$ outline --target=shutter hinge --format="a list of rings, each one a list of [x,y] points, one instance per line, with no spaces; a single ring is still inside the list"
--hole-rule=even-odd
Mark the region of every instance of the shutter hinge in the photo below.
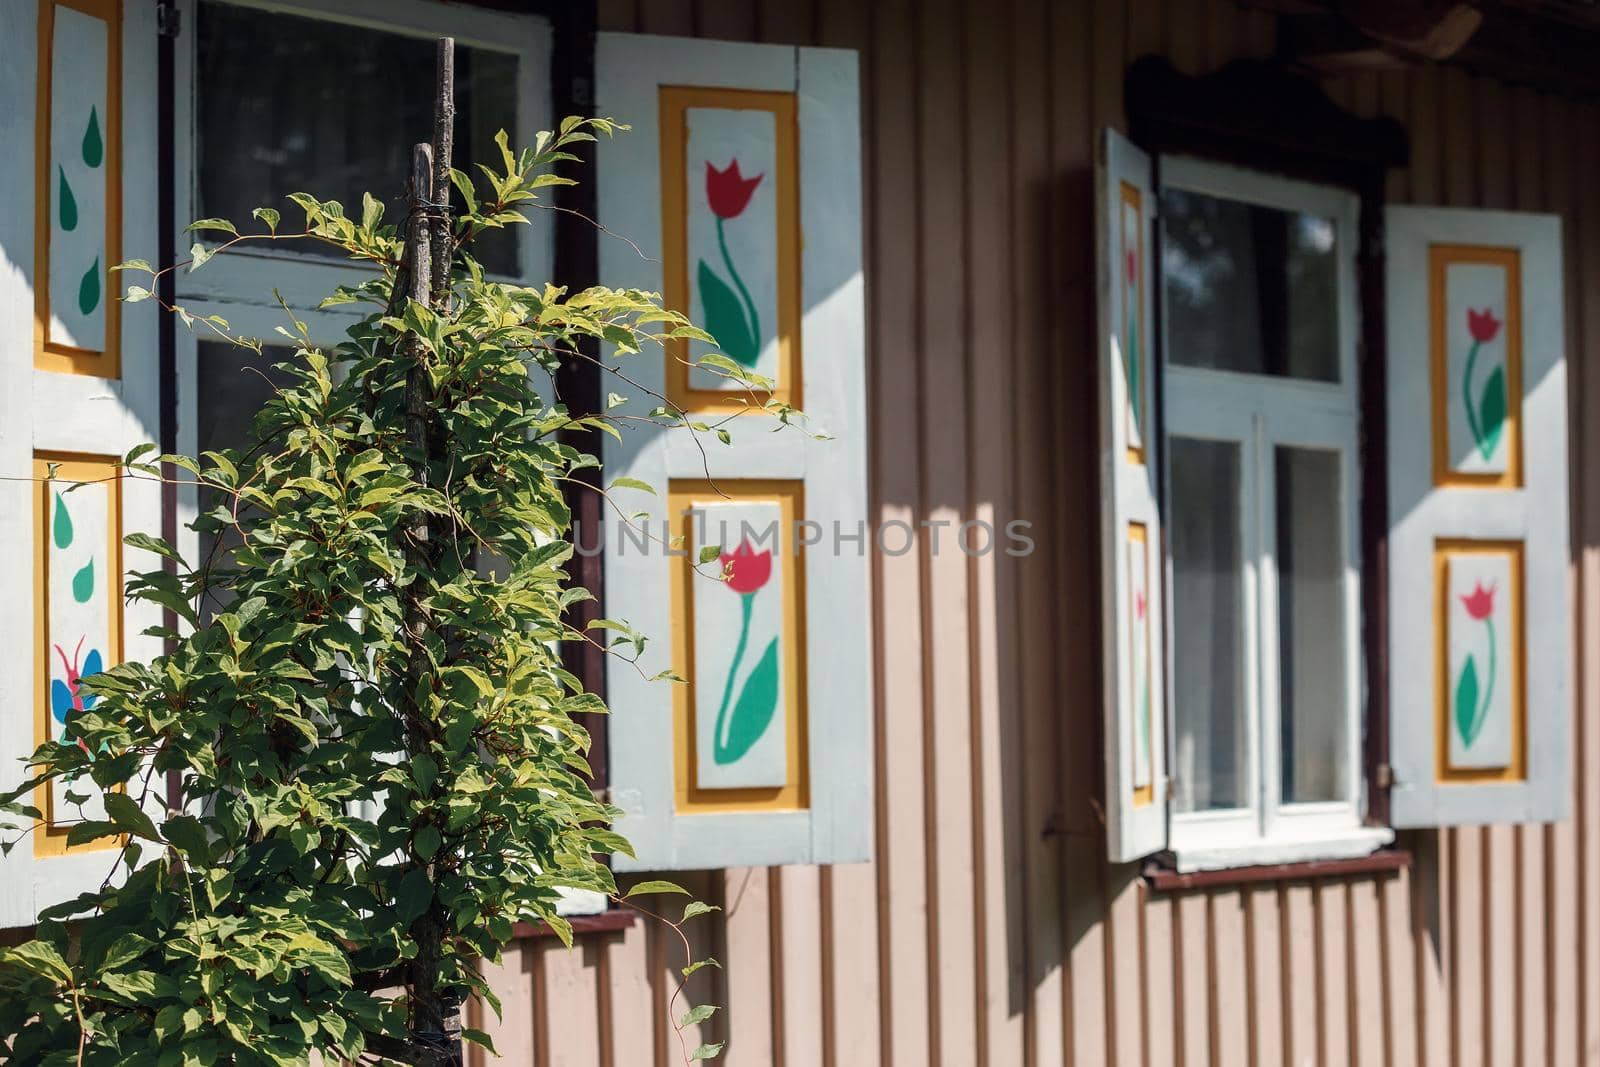
[[[1377,787],[1387,789],[1396,785],[1392,767],[1389,763],[1382,763],[1376,767],[1374,776]]]
[[[181,34],[181,13],[174,0],[161,0],[157,5],[157,22],[158,34],[163,37],[176,38]]]

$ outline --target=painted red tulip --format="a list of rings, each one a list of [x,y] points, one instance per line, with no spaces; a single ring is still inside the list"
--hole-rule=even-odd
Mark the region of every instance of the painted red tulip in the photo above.
[[[1131,248],[1126,254],[1126,260],[1125,264],[1127,281],[1131,285],[1136,284],[1137,278],[1137,255]]]
[[[1472,593],[1460,597],[1470,617],[1480,621],[1488,619],[1493,611],[1494,585],[1485,590],[1481,582],[1477,582]]]
[[[1475,342],[1482,343],[1487,343],[1493,340],[1497,336],[1501,323],[1494,316],[1491,308],[1485,308],[1480,312],[1469,308],[1467,312],[1469,331]]]
[[[756,554],[746,538],[733,553],[720,554],[720,560],[728,575],[727,584],[733,591],[742,595],[752,594],[764,586],[770,578],[772,561],[770,549]]]
[[[725,170],[717,170],[708,159],[706,182],[707,199],[713,213],[720,219],[731,219],[740,215],[748,205],[754,191],[763,178],[763,173],[747,179],[741,176],[737,159],[733,159]]]
[[[1146,611],[1146,599],[1143,592],[1138,592],[1135,597],[1135,613],[1136,619],[1141,621],[1144,619]]]

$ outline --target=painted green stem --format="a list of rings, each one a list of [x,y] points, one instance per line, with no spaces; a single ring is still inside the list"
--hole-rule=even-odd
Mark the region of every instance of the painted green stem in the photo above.
[[[746,648],[751,617],[754,593],[741,594],[742,616],[741,632],[734,653],[733,661],[729,668],[724,690],[715,725],[715,734],[716,744],[720,749],[728,744],[728,711],[735,679]]]
[[[719,216],[717,220],[717,233],[720,249],[724,263],[745,304],[750,320],[750,336],[756,347],[756,353],[760,351],[761,334],[757,312],[752,297],[734,266],[725,239],[725,220]]]
[[[1474,716],[1471,726],[1470,735],[1474,740],[1478,737],[1488,713],[1494,689],[1497,663],[1497,654],[1494,627],[1491,619],[1486,618],[1484,622],[1488,633],[1488,675],[1483,699]]]
[[[1477,418],[1476,408],[1472,394],[1472,384],[1475,362],[1482,344],[1474,339],[1468,355],[1462,381],[1462,393],[1465,411],[1476,446],[1487,462],[1491,457],[1485,450],[1483,433]]]

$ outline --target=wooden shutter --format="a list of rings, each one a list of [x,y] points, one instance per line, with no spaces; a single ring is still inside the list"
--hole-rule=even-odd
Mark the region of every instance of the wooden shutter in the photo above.
[[[1393,822],[1399,827],[1560,819],[1569,812],[1572,637],[1568,508],[1569,479],[1560,220],[1554,216],[1394,206],[1387,211],[1387,346],[1389,471],[1388,608]]]
[[[598,112],[633,126],[599,146],[598,169],[600,222],[602,283],[653,290],[718,336],[725,353],[775,382],[775,394],[805,411],[832,439],[814,441],[763,416],[741,415],[731,421],[732,447],[678,430],[646,433],[635,424],[605,451],[606,478],[641,478],[658,494],[619,490],[623,511],[644,511],[649,544],[615,512],[606,517],[605,611],[652,638],[638,665],[611,659],[608,676],[611,799],[626,812],[619,827],[638,851],[637,861],[616,857],[619,869],[670,869],[865,860],[871,843],[871,721],[868,553],[874,536],[866,529],[863,306],[857,58],[853,52],[601,33],[596,52]],[[622,363],[637,388],[614,382],[607,389],[632,397],[621,413],[643,415],[664,398],[708,421],[738,408],[715,377],[684,365],[709,349],[687,344]],[[660,540],[682,534],[692,555],[704,545],[753,543],[729,584],[695,574],[681,551],[669,558]],[[687,679],[687,685],[647,680],[667,668]]]
[[[160,621],[159,609],[122,607],[122,574],[128,569],[155,569],[158,559],[120,544],[124,533],[160,530],[160,493],[153,483],[115,480],[113,463],[135,445],[158,439],[158,366],[155,306],[118,303],[123,277],[107,269],[125,257],[156,258],[156,189],[156,6],[104,0],[43,0],[0,8],[0,89],[10,104],[0,116],[0,140],[16,148],[0,160],[0,188],[32,192],[33,210],[10,210],[0,217],[0,471],[0,598],[8,607],[0,626],[0,782],[19,782],[22,761],[89,698],[77,692],[76,679],[127,658],[159,654],[160,642],[141,633]],[[64,839],[71,822],[94,815],[99,803],[68,804],[65,788],[41,789],[33,800],[47,818],[0,862],[0,927],[32,924],[38,910],[101,884],[116,858],[110,841],[68,850]]]
[[[1156,211],[1150,158],[1113,129],[1105,130],[1097,177],[1097,222],[1099,337],[1099,415],[1103,665],[1108,853],[1112,861],[1128,861],[1166,847],[1166,812],[1163,558],[1157,467],[1159,439],[1154,406],[1153,221]]]

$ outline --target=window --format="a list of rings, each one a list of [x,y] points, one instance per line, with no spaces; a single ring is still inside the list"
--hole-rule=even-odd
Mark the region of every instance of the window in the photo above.
[[[1358,830],[1361,822],[1358,477],[1359,410],[1355,382],[1354,248],[1357,199],[1352,194],[1207,163],[1174,159],[1163,163],[1159,214],[1165,347],[1163,382],[1172,664],[1171,845],[1176,850],[1307,842]]]

